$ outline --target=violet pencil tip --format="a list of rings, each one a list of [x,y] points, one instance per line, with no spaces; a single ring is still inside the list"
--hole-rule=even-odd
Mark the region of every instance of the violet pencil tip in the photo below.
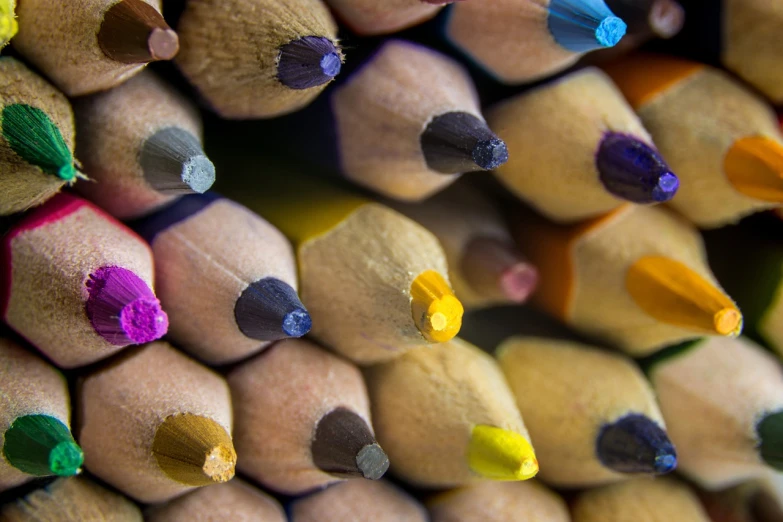
[[[156,299],[140,298],[126,305],[119,314],[119,318],[122,329],[126,336],[135,344],[142,344],[153,341],[160,338],[165,335],[168,329],[168,319],[167,314],[161,309],[160,302]]]
[[[342,66],[342,57],[339,50],[332,41],[325,37],[307,36],[288,43],[281,47],[277,67],[277,76],[279,81],[288,88],[299,90],[307,89],[319,86],[328,82],[338,75]]]

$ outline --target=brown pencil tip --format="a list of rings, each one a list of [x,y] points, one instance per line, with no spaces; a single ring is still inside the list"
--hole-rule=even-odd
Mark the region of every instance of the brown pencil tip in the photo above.
[[[344,408],[338,408],[323,416],[317,426],[315,436],[311,444],[313,462],[321,470],[332,475],[349,478],[358,477],[374,480],[381,478],[389,467],[388,457],[376,441],[366,422],[354,412]]]
[[[737,191],[749,197],[764,201],[783,203],[783,145],[773,139],[763,136],[753,136],[740,139],[735,142],[726,155],[724,161],[724,169],[728,180]]]
[[[496,238],[480,237],[470,241],[464,249],[460,267],[463,276],[472,289],[477,293],[485,297],[515,303],[522,303],[533,293],[538,281],[538,273],[536,268],[529,262],[524,259],[513,244]]]
[[[109,59],[128,64],[174,59],[179,49],[178,36],[166,23],[160,12],[142,0],[122,0],[114,5],[106,12],[97,37],[100,48]]]
[[[234,476],[237,457],[231,438],[224,428],[212,419],[192,414],[185,413],[171,415],[158,427],[153,443],[152,452],[161,470],[173,480],[189,486],[201,486],[226,482]]]

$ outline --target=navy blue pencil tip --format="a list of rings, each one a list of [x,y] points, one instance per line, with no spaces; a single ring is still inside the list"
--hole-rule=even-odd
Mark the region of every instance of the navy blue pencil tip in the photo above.
[[[296,90],[306,89],[319,86],[328,82],[338,75],[342,66],[342,58],[340,52],[333,42],[326,37],[305,36],[281,47],[279,60],[277,68],[277,77],[280,82],[287,87]]]
[[[550,32],[557,43],[562,47],[573,52],[582,53],[601,48],[613,47],[620,41],[625,34],[627,29],[626,23],[612,13],[603,0],[552,0],[549,5],[548,24]]]
[[[283,331],[290,337],[294,337],[297,338],[306,335],[310,330],[312,326],[312,321],[308,312],[303,309],[295,309],[284,316],[282,324]]]
[[[288,284],[273,277],[268,277],[252,283],[245,289],[236,301],[234,312],[236,323],[243,334],[250,338],[265,341],[271,341],[294,337],[300,337],[308,333],[312,325],[311,317],[300,300],[295,290]]]
[[[677,465],[677,455],[674,447],[665,431],[654,421],[642,414],[629,414],[610,424],[606,425],[601,429],[596,442],[596,454],[601,463],[608,468],[621,473],[628,473],[663,474],[673,471]]]

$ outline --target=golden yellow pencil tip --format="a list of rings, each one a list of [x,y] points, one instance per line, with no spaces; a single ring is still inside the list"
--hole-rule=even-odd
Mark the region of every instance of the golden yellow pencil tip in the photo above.
[[[741,313],[732,300],[718,288],[682,263],[663,256],[648,256],[640,259],[630,267],[626,277],[626,288],[636,304],[650,316],[664,323],[692,330],[715,335],[739,335],[742,329],[743,318]]]
[[[237,457],[231,438],[223,427],[213,420],[202,416],[187,413],[171,415],[158,427],[153,443],[152,451],[161,470],[172,479],[185,485],[200,486],[226,482],[234,476]]]
[[[457,335],[461,327],[462,317],[464,310],[461,302],[457,299],[449,285],[439,273],[432,270],[428,270],[418,275],[411,285],[412,313],[415,324],[427,341],[434,343],[440,343],[448,341]]]
[[[18,24],[16,20],[12,3],[8,0],[0,0],[0,47],[4,46],[9,41],[15,36],[18,30]]]
[[[530,479],[537,474],[539,468],[532,445],[522,435],[508,430],[486,425],[478,425],[473,428],[468,449],[468,460],[471,470],[484,478],[505,481],[518,481]]]
[[[737,191],[749,197],[764,201],[783,203],[783,145],[772,139],[762,136],[754,136],[740,139],[734,143],[724,159],[724,168],[727,178]]]

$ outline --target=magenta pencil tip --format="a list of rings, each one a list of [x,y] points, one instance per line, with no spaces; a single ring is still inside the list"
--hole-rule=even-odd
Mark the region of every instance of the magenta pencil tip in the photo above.
[[[515,264],[504,271],[501,275],[499,283],[504,295],[513,303],[521,304],[527,300],[537,287],[539,277],[537,269],[531,264],[523,261]]]
[[[89,295],[86,304],[86,313],[96,333],[115,346],[122,346],[150,342],[164,336],[168,329],[168,318],[151,289],[136,274],[124,268],[112,266],[100,268],[91,274],[86,284]]]

